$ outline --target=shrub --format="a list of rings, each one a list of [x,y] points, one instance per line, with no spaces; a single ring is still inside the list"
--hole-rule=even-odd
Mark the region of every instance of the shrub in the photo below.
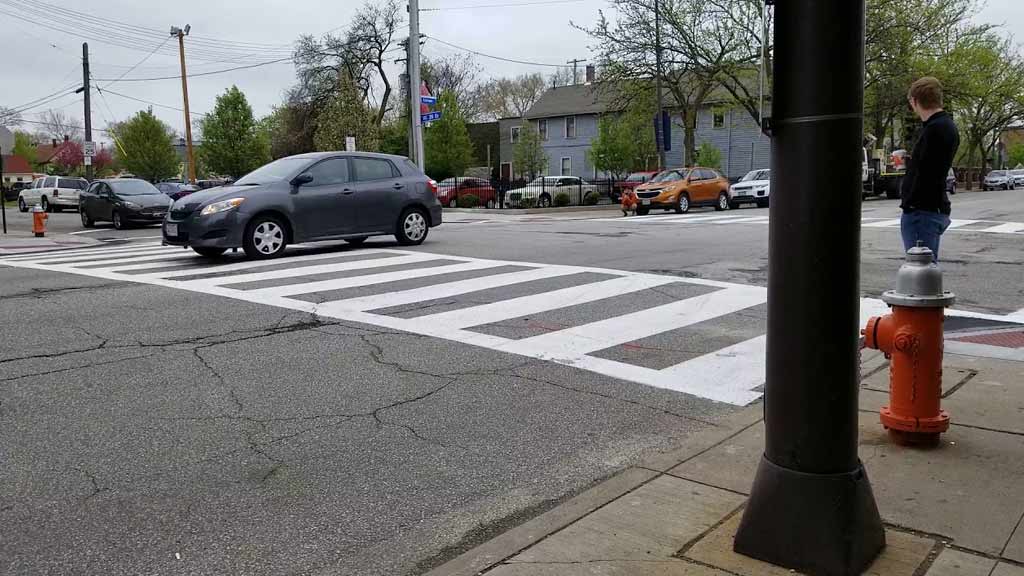
[[[480,206],[480,199],[476,195],[469,194],[458,197],[457,202],[457,206],[460,208],[472,208]]]
[[[537,203],[536,198],[529,197],[525,197],[520,199],[519,206],[521,208],[531,208],[535,207]]]
[[[556,207],[562,207],[569,206],[571,200],[569,194],[565,192],[561,192],[556,194],[553,200],[553,205]]]
[[[583,203],[584,205],[588,205],[590,206],[598,204],[601,198],[601,195],[595,191],[590,191],[584,196]]]

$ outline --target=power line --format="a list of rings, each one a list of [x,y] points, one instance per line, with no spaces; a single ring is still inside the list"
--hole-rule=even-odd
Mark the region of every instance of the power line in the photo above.
[[[44,100],[60,98],[68,93],[73,93],[72,89],[76,87],[78,83],[72,83],[50,94],[35,99],[15,107],[10,108],[11,111],[18,112],[24,111],[40,105],[39,103]]]
[[[496,8],[537,6],[544,5],[555,5],[577,3],[583,2],[588,0],[539,0],[532,2],[510,3],[484,4],[428,8],[420,8],[420,12],[433,12],[461,10]]]
[[[171,36],[167,36],[155,49],[150,52],[143,58],[123,73],[116,79],[108,83],[106,87],[114,83],[123,79],[128,74],[134,70],[148,59],[159,50],[170,40]],[[97,84],[97,88],[99,91],[99,87]]]
[[[513,63],[536,66],[559,68],[572,68],[563,64],[558,64],[534,62],[514,59],[487,54],[468,48],[451,43],[431,36],[423,35],[425,37],[447,46],[479,56],[496,60]]]
[[[41,121],[26,120],[22,120],[22,122],[39,125],[45,125],[49,123]],[[84,127],[76,125],[70,124],[64,124],[65,127],[84,131]],[[100,131],[112,134],[114,133],[111,130],[100,128],[93,127],[93,131]]]
[[[269,61],[234,67],[220,70],[191,74],[186,77],[190,78],[213,75],[234,71],[259,67],[292,60],[291,56],[285,58],[281,58]],[[154,77],[148,78],[124,78],[116,81],[125,82],[139,82],[146,81],[169,80],[171,79],[180,80],[181,74],[173,76]],[[101,79],[97,81],[112,82],[110,79]]]
[[[109,93],[123,98],[150,105],[182,112],[185,111],[181,108],[163,104],[131,96],[114,91],[107,88],[97,88],[101,95],[104,93]],[[197,112],[190,112],[190,115],[197,116],[207,116],[207,113]]]

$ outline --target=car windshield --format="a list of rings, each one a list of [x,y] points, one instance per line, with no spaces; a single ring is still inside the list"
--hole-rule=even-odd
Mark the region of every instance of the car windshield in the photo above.
[[[667,170],[660,173],[649,181],[655,183],[660,183],[665,182],[683,180],[682,175],[678,171],[674,170]]]
[[[1001,170],[999,171],[994,171],[990,172],[989,176],[992,177],[1002,177],[1006,176],[1006,172]]]
[[[764,170],[755,170],[749,172],[742,177],[740,181],[747,182],[745,181],[764,180],[768,179],[768,171]]]
[[[628,182],[644,182],[648,175],[643,173],[635,173],[629,175],[626,180]]]
[[[306,165],[310,162],[310,158],[296,158],[292,157],[277,160],[263,166],[247,174],[234,183],[239,186],[268,184],[281,181],[297,171]]]
[[[110,181],[109,184],[116,194],[124,196],[154,195],[161,194],[158,189],[148,182],[141,180],[121,180],[117,181]]]

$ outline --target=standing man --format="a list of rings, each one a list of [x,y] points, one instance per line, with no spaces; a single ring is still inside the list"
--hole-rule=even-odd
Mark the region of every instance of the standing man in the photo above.
[[[909,104],[924,123],[918,140],[913,149],[901,190],[901,232],[905,250],[913,248],[919,240],[934,253],[934,259],[938,260],[940,237],[950,224],[951,205],[945,190],[945,181],[960,143],[958,130],[950,114],[943,110],[943,96],[941,83],[935,77],[924,77],[912,83],[908,95]]]

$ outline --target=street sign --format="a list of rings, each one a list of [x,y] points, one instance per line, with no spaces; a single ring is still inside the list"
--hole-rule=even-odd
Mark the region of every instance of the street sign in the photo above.
[[[87,141],[83,143],[83,153],[85,157],[91,157],[96,155],[95,152],[96,149],[95,142],[91,141]]]
[[[424,104],[431,105],[435,105],[437,102],[437,98],[432,96],[421,96],[421,102]]]
[[[88,166],[92,165],[92,156],[86,155],[84,156],[83,157],[83,165]]]
[[[421,114],[421,122],[430,122],[435,121],[440,119],[442,115],[440,111],[436,111],[428,113],[424,114]]]
[[[349,136],[345,138],[345,148],[347,152],[352,152],[356,151],[356,142],[354,137]]]

